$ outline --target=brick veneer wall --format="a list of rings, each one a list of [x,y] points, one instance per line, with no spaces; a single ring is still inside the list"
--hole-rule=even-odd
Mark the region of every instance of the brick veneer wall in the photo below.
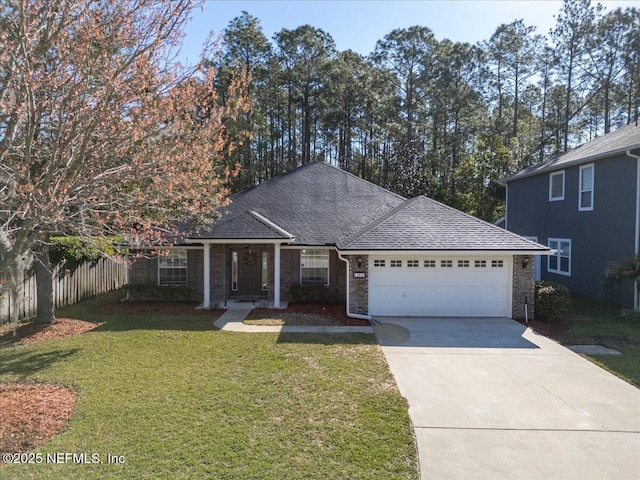
[[[527,302],[528,308],[528,318],[531,319],[535,318],[535,274],[534,276],[535,262],[533,256],[522,256],[516,255],[513,259],[513,279],[512,302],[512,318],[517,319],[525,319],[525,301]],[[526,268],[522,268],[522,263],[524,258],[528,259],[528,264]]]
[[[283,248],[281,251],[281,300],[286,301],[290,301],[290,291],[291,285],[300,283],[300,249],[291,249]],[[330,275],[329,288],[335,292],[338,301],[346,301],[345,268],[344,262],[340,261],[335,250],[329,250],[329,273]],[[269,276],[271,283],[273,280],[273,246],[270,246],[269,253]],[[272,286],[270,284],[269,289],[269,299],[273,300]],[[313,247],[308,248],[313,249]]]
[[[129,272],[129,285],[148,285],[153,286],[158,285],[158,255],[136,258],[130,267]],[[187,276],[187,285],[191,290],[191,299],[195,301],[203,299],[203,275],[202,270],[203,254],[202,250],[187,249],[187,263],[188,267]],[[144,252],[148,254],[151,252]]]
[[[349,303],[350,301],[349,310],[352,313],[363,315],[368,315],[368,255],[359,255],[357,256],[348,256],[349,262]],[[354,278],[353,273],[356,272],[365,272],[365,278]],[[362,258],[362,266],[358,268],[357,261],[358,256]]]

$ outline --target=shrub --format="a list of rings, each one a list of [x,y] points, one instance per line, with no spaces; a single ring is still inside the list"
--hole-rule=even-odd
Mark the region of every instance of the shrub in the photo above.
[[[49,248],[49,257],[52,265],[66,264],[71,266],[78,265],[83,263],[98,260],[102,255],[113,256],[117,254],[116,250],[111,242],[117,240],[115,237],[110,239],[68,236],[70,237],[51,237],[51,244]]]
[[[535,287],[535,310],[537,318],[545,320],[553,320],[565,314],[570,310],[571,304],[571,297],[567,287],[553,282],[543,281],[538,281]]]
[[[337,301],[337,294],[333,289],[321,284],[292,284],[290,288],[290,297],[293,302],[316,301],[333,302]]]

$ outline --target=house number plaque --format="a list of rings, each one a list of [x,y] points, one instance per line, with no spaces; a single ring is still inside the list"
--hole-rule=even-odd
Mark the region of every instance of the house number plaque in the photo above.
[[[353,275],[354,278],[366,278],[366,272],[354,272]]]

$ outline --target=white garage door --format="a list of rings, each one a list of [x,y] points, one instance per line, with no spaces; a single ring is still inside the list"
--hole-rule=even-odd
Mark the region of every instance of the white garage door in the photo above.
[[[511,317],[510,301],[512,257],[485,258],[469,257],[417,257],[369,256],[369,315],[374,316],[390,316]]]

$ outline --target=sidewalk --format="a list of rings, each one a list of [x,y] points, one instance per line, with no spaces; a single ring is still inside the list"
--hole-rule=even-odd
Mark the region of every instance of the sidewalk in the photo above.
[[[251,308],[235,308],[226,310],[215,322],[214,325],[222,330],[235,332],[256,333],[349,333],[362,333],[373,334],[373,329],[369,326],[267,326],[247,325],[242,322],[251,311]]]

